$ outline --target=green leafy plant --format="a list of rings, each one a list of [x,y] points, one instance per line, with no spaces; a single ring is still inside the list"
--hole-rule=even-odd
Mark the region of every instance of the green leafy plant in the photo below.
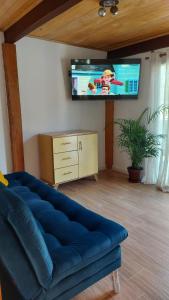
[[[142,169],[143,158],[156,157],[159,155],[160,150],[161,140],[165,135],[158,135],[151,132],[148,128],[150,123],[154,121],[161,113],[168,113],[168,107],[161,105],[156,111],[152,112],[150,108],[146,108],[141,114],[137,120],[130,119],[119,119],[114,122],[120,127],[121,132],[118,137],[118,141],[119,145],[122,150],[127,152],[131,160],[133,169]]]

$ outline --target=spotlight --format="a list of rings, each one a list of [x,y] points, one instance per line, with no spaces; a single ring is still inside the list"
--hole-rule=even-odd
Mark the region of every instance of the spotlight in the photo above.
[[[119,0],[113,0],[112,2],[112,6],[117,6],[119,4]]]
[[[101,7],[100,9],[99,7],[98,14],[101,18],[102,17],[106,16],[106,9],[104,7]]]
[[[118,8],[119,0],[100,0],[99,3],[100,7],[98,11],[98,15],[101,17],[104,17],[106,14],[106,8],[110,8],[110,12],[114,15],[117,15],[118,13]]]
[[[118,13],[118,7],[116,6],[112,6],[110,10],[110,11],[113,15],[117,15]]]

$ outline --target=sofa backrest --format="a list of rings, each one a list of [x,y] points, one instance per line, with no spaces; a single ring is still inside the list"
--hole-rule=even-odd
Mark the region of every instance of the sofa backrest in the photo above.
[[[25,257],[25,261],[29,263],[29,265],[35,274],[40,286],[47,288],[52,278],[53,264],[51,258],[44,240],[42,235],[37,225],[33,215],[26,203],[14,192],[7,188],[5,188],[0,190],[0,234],[3,238],[0,237],[0,259],[5,267],[6,267],[9,273],[16,273],[21,273],[22,265],[22,261]],[[22,252],[21,262],[18,253],[18,251]],[[13,262],[18,258],[18,262]],[[25,273],[23,276],[27,276]]]

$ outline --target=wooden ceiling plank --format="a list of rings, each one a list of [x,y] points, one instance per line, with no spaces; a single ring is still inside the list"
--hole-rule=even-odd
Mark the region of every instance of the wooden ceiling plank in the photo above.
[[[130,36],[126,35],[127,36],[122,39],[123,33],[123,28],[117,30],[117,33],[116,31],[111,35],[109,30],[105,28],[104,30],[104,28],[100,30],[100,35],[96,35],[95,31],[91,31],[87,36],[81,32],[81,36],[82,36],[81,40],[84,44],[86,42],[92,46],[95,45],[96,47],[100,45],[100,47],[105,49],[108,50],[122,47],[124,44],[124,46],[135,43],[141,41],[154,38],[154,25],[156,29],[156,37],[160,36],[165,35],[167,34],[169,30],[166,31],[166,19],[164,19],[161,23],[158,19],[155,23],[155,20],[152,22],[150,28],[147,29],[147,24],[143,24],[141,32],[134,23],[130,31]]]
[[[117,35],[115,32],[111,38],[109,36],[109,41],[108,43],[108,38],[109,34],[108,31],[101,32],[101,34],[105,36],[103,37],[101,41],[96,37],[98,36],[89,36],[87,39],[87,43],[91,43],[91,47],[93,44],[97,47],[99,44],[101,48],[105,49],[105,44],[106,46],[106,50],[109,51],[124,47],[141,42],[158,37],[166,35],[168,35],[169,31],[169,29],[166,29],[166,21],[164,18],[163,22],[158,21],[154,23],[155,27],[151,26],[153,25],[151,24],[150,28],[147,29],[147,25],[142,26],[142,30],[141,31],[137,28],[138,27],[133,25],[132,29],[130,31],[130,35],[126,35],[122,41],[121,36],[123,34],[122,30],[118,30]],[[156,34],[154,37],[154,28],[156,28]]]
[[[82,2],[73,7],[66,11],[61,15],[60,15],[41,26],[31,33],[31,36],[36,36],[41,37],[41,34],[44,35],[48,34],[52,32],[52,36],[57,32],[59,33],[65,30],[67,30],[72,23],[77,23],[78,21],[78,28],[80,24],[81,26],[81,20],[83,19],[87,20],[86,19],[91,13],[91,4],[92,0],[85,0],[85,5],[81,5],[84,4],[84,0]],[[95,11],[97,16],[97,11],[98,3],[96,3],[92,5],[92,10],[94,10]],[[63,19],[67,21],[67,24],[69,24],[69,26],[65,26],[63,23]]]
[[[111,36],[110,37],[110,32],[106,28],[100,29],[100,34],[96,34],[95,26],[94,25],[91,31],[89,27],[85,27],[81,26],[83,23],[83,18],[81,18],[81,22],[78,23],[80,29],[76,32],[77,25],[77,21],[69,24],[69,25],[66,29],[62,29],[57,33],[51,31],[51,33],[43,36],[46,39],[71,44],[75,41],[77,46],[82,45],[89,48],[91,47],[94,48],[106,50],[110,50],[112,49],[112,45],[114,44],[114,48],[120,48],[121,46],[121,34],[123,29],[119,30],[118,30],[117,34],[116,32]],[[150,30],[145,36],[144,32],[145,30],[142,31],[136,30],[133,25],[131,32],[136,33],[137,37],[136,42],[139,40],[140,41],[147,39],[150,37],[153,38],[153,30]],[[159,31],[157,31],[158,37],[162,34],[165,28],[165,19],[163,25],[162,23],[160,27],[159,25]],[[125,38],[127,39],[122,42],[122,45],[127,46],[125,45],[133,44],[133,40],[131,39],[132,40]],[[88,29],[88,35],[84,34],[86,29]],[[142,27],[146,29],[147,24]],[[102,36],[102,37],[100,41],[100,36]],[[164,25],[164,29],[163,28]]]
[[[38,27],[55,17],[82,1],[83,0],[61,0],[53,1],[49,0],[45,0],[24,16],[17,22],[5,31],[4,36],[5,34],[5,41],[8,43],[14,43],[26,35],[27,35]]]
[[[43,1],[41,0],[0,0],[0,30],[3,31],[4,31],[15,23],[26,14],[30,11],[41,2]]]

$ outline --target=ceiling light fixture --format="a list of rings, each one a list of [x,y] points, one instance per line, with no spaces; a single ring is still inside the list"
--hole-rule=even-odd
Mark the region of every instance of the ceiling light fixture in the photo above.
[[[114,15],[117,15],[118,13],[118,7],[117,5],[119,4],[119,0],[102,0],[99,2],[100,6],[100,7],[98,11],[98,15],[101,17],[107,16],[106,15],[106,8],[110,8],[110,12]]]

